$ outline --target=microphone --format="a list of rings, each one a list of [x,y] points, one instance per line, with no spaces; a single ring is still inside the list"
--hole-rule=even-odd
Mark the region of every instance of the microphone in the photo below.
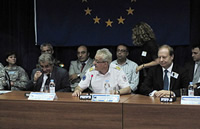
[[[172,97],[171,93],[172,89],[171,84],[169,89],[170,91],[169,97],[160,97],[160,102],[165,102],[166,103],[171,102],[175,102],[176,101],[176,97],[174,96]]]
[[[92,99],[92,95],[90,95],[90,90],[88,90],[88,94],[86,95],[80,95],[79,98],[81,100],[91,100]],[[93,77],[93,75],[92,73],[89,85],[90,87],[92,79]]]
[[[93,75],[92,73],[90,82],[89,86],[91,86],[91,82],[93,77]],[[90,95],[90,90],[88,90],[88,95]]]
[[[5,69],[5,79],[8,81],[7,86],[7,90],[11,90],[11,84],[10,77],[7,71]]]

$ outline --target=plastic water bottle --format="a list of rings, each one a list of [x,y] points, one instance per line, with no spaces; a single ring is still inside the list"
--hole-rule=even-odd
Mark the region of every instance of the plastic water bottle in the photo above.
[[[193,84],[194,83],[190,82],[188,88],[188,96],[194,96],[194,89]]]
[[[49,84],[50,92],[51,93],[55,93],[55,84],[53,79],[51,79]]]
[[[105,90],[106,95],[107,94],[110,94],[110,87],[109,80],[105,80],[104,86]]]

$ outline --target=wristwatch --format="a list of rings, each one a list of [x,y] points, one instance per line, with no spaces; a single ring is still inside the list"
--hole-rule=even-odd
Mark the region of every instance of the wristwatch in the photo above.
[[[121,95],[120,94],[120,91],[118,89],[117,94]]]

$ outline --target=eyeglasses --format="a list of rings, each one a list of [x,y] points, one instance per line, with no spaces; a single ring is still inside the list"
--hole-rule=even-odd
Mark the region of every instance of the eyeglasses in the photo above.
[[[117,52],[122,52],[123,53],[127,52],[127,50],[119,49],[117,49]]]
[[[96,59],[94,59],[94,62],[99,63],[97,64],[102,63],[108,62],[106,61],[99,61]]]

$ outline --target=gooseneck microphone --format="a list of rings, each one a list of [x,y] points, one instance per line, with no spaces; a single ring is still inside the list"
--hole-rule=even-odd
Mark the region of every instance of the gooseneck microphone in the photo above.
[[[172,88],[170,84],[169,93],[170,91],[169,97],[160,97],[160,102],[165,102],[166,103],[171,102],[175,102],[176,100],[176,96],[171,97],[173,96],[171,94]]]

